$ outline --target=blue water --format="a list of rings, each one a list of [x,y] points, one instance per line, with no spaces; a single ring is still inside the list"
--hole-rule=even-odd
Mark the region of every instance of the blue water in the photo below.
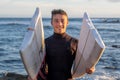
[[[80,79],[76,79],[79,80],[120,80],[120,18],[93,18],[92,20],[95,26],[98,30],[102,38],[105,43],[106,47],[106,49],[97,65],[96,66],[96,72],[91,75],[86,75]],[[5,72],[13,72],[22,74],[26,74],[26,72],[22,63],[19,52],[19,49],[23,40],[23,39],[28,27],[31,20],[31,18],[0,18],[0,74],[1,74]],[[74,37],[78,38],[82,22],[82,19],[72,18],[70,19],[69,20],[69,24],[67,28],[67,33]],[[43,18],[43,21],[45,33],[45,38],[53,34],[53,30],[49,18]],[[111,46],[115,45],[119,47],[118,48],[114,47]]]

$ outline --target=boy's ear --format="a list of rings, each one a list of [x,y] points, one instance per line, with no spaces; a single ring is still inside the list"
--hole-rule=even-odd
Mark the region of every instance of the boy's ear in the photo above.
[[[69,21],[67,21],[67,26],[69,23]]]

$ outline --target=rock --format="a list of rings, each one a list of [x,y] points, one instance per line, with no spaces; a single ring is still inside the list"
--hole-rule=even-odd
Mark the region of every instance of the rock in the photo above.
[[[2,77],[1,76],[0,80],[27,80],[27,75],[25,75],[14,73],[4,73]]]
[[[120,48],[120,45],[112,45],[112,47],[116,48]]]

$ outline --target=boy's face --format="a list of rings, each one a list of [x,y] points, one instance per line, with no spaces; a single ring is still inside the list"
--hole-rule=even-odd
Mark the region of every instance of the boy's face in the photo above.
[[[54,29],[55,34],[56,33],[61,34],[66,32],[66,29],[68,24],[68,20],[66,15],[57,14],[53,15],[53,17],[51,23]]]

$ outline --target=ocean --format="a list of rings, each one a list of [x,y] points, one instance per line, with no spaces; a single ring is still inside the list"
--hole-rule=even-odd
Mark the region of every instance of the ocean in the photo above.
[[[102,38],[105,43],[106,47],[106,49],[97,65],[96,66],[96,71],[91,75],[86,74],[86,75],[81,78],[76,79],[79,80],[120,80],[120,18],[92,18],[95,28],[96,27],[100,34]],[[31,19],[32,18],[0,18],[0,77],[3,73],[8,72],[13,72],[21,74],[26,75],[26,71],[25,70],[20,56],[19,49],[20,47],[26,32],[27,32],[27,27],[29,26]],[[82,18],[70,18],[69,20],[69,24],[67,28],[67,33],[76,38],[80,37],[79,36],[82,22]],[[43,22],[45,34],[45,38],[46,38],[53,34],[53,30],[50,22],[50,18],[43,18]]]

